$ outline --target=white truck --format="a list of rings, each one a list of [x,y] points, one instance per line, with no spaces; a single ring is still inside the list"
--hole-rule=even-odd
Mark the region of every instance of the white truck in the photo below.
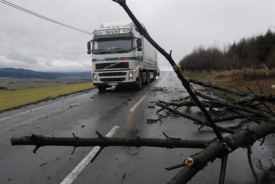
[[[98,30],[97,29],[93,31],[94,36],[92,40],[87,43],[88,54],[92,54],[92,73],[94,85],[98,87],[99,91],[104,91],[107,87],[114,86],[133,86],[138,89],[142,88],[143,84],[144,83],[148,84],[159,76],[159,72],[156,49],[140,34],[133,22],[117,22],[115,23],[110,23],[102,24]]]

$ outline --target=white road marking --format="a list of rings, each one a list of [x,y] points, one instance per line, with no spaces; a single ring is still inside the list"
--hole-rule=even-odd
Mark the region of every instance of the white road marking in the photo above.
[[[146,93],[135,105],[131,108],[129,112],[133,112],[138,106],[145,98],[147,95]]]
[[[19,113],[12,116],[7,117],[2,119],[0,119],[0,122],[11,118],[25,114],[30,112],[38,110],[43,108],[57,104],[62,102],[64,101],[61,101],[57,102],[40,107],[36,108],[35,108],[31,110]]]
[[[75,167],[71,172],[61,183],[62,184],[71,184],[77,177],[88,164],[96,154],[99,150],[100,148],[99,146],[95,146],[90,153]],[[112,137],[113,134],[118,130],[119,126],[114,126],[106,136],[107,137]]]

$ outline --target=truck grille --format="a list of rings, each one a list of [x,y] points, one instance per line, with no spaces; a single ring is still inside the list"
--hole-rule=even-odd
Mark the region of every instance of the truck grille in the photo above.
[[[99,76],[102,76],[100,77],[105,76],[125,76],[126,74],[126,72],[109,72],[107,73],[99,73]]]
[[[109,68],[107,69],[120,68],[129,68],[129,63],[127,62],[122,62],[117,64],[113,63],[105,63],[95,64],[95,66],[96,70],[103,69],[107,67]],[[114,65],[112,66],[109,65]]]
[[[126,78],[101,78],[100,80],[104,82],[112,82],[125,81]]]

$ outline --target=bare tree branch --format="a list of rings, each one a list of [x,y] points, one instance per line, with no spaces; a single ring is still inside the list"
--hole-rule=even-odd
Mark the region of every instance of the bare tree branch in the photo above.
[[[247,94],[238,90],[231,88],[224,87],[213,84],[210,82],[204,82],[192,79],[189,79],[190,82],[196,84],[198,84],[205,87],[209,87],[215,89],[226,92],[237,95],[243,97],[247,96]]]
[[[193,121],[197,123],[194,124],[208,125],[207,126],[211,127],[211,126],[206,120],[202,120],[199,118],[198,118],[195,116],[190,115],[182,113],[174,109],[162,104],[158,102],[156,102],[157,105],[170,111],[183,117],[193,120]],[[227,128],[221,127],[216,125],[216,126],[218,130],[232,134],[236,132],[233,130],[231,130]],[[220,121],[223,119],[221,118],[216,121]]]
[[[221,168],[220,175],[219,184],[224,184],[226,171],[227,163],[228,154],[225,154],[222,158],[221,164]]]
[[[182,74],[178,66],[174,61],[171,55],[172,51],[171,50],[169,55],[163,48],[162,48],[152,39],[148,33],[141,24],[136,18],[128,7],[126,3],[126,0],[113,0],[113,1],[118,3],[121,5],[128,15],[132,20],[142,35],[167,59],[173,68],[178,77],[189,94],[190,96],[197,105],[201,110],[204,114],[208,122],[211,126],[216,135],[219,140],[223,140],[223,138],[221,134],[213,121],[209,113],[204,107],[194,93],[191,88],[188,81],[186,79]]]
[[[201,85],[201,86],[208,87],[222,91],[232,94],[237,95],[242,97],[244,97],[239,99],[235,102],[233,103],[238,104],[247,103],[251,104],[255,101],[262,101],[271,102],[275,102],[275,97],[269,94],[258,94],[254,93],[248,94],[232,88],[230,88],[219,86],[213,84],[208,82],[209,83],[198,81],[193,79],[189,79],[190,82]]]
[[[249,129],[242,130],[236,133],[225,138],[225,142],[214,141],[206,148],[200,152],[190,158],[193,162],[181,170],[169,183],[174,184],[187,183],[195,174],[206,166],[208,162],[212,161],[217,158],[220,158],[229,153],[240,147],[246,147],[253,144],[256,140],[264,137],[269,134],[274,132],[274,118],[273,120],[268,121]]]
[[[62,137],[64,138],[56,137],[46,137],[39,135],[31,134],[30,136],[18,137],[11,137],[11,145],[34,145],[39,147],[46,146],[65,146],[82,147],[99,146],[103,147],[112,146],[133,146],[138,147],[142,146],[153,147],[162,147],[171,149],[174,148],[200,148],[202,149],[206,147],[209,141],[197,140],[184,140],[177,138],[158,139],[150,138],[138,138],[140,137],[132,138],[116,138],[114,137],[110,138],[105,136],[97,138],[90,138]]]
[[[257,183],[258,184],[260,184],[259,178],[258,177],[253,166],[251,157],[252,151],[250,145],[247,149],[247,153],[248,159],[249,164],[254,177]]]

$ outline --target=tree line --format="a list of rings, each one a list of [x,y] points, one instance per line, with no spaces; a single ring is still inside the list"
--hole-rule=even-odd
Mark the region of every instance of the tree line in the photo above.
[[[268,29],[265,34],[261,34],[247,38],[242,38],[239,42],[231,44],[224,44],[222,49],[218,46],[211,46],[207,48],[200,46],[194,49],[193,52],[185,56],[179,63],[182,70],[190,70],[192,71],[199,70],[199,71],[204,70],[210,71],[211,70],[223,70],[246,69],[250,68],[254,69],[265,68],[271,69],[275,67],[275,33]]]

